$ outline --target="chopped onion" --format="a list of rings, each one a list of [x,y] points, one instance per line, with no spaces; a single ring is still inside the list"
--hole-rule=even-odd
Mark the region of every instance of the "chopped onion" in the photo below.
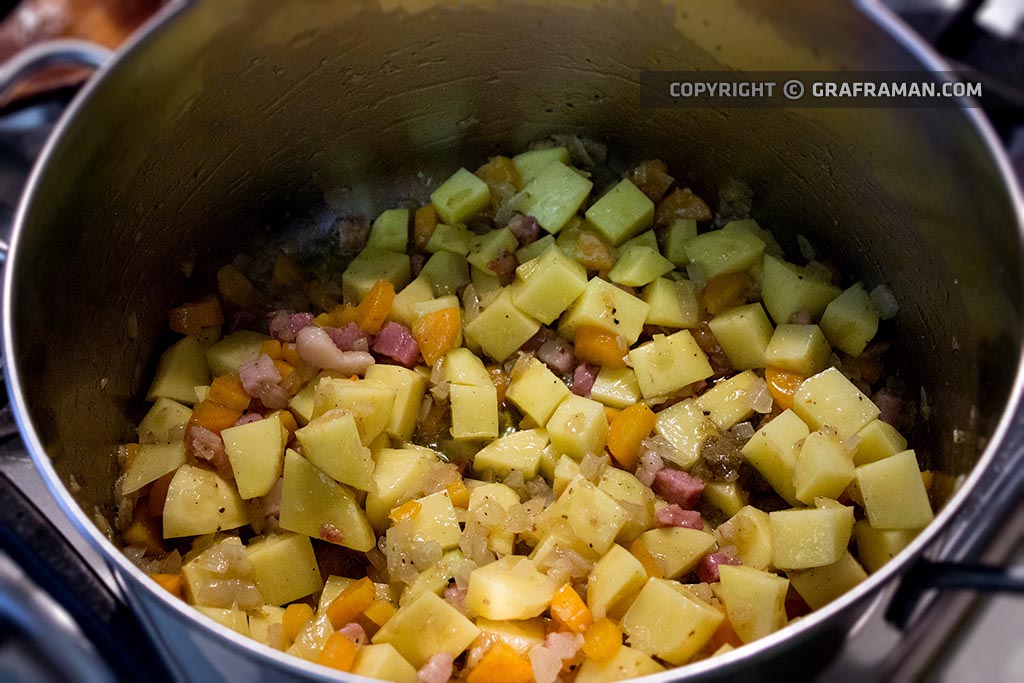
[[[480,313],[480,299],[478,298],[474,284],[470,283],[464,290],[462,296],[464,323],[469,323]]]
[[[707,284],[707,276],[702,266],[694,262],[690,262],[686,267],[688,278],[691,282],[696,290],[701,290],[705,288]]]
[[[753,437],[756,431],[753,426],[753,425],[748,422],[741,422],[733,427],[729,430],[736,438],[745,441]]]
[[[899,304],[892,290],[886,284],[881,284],[874,288],[870,293],[870,298],[875,309],[879,316],[883,320],[888,320],[896,317],[899,310]]]
[[[803,234],[798,234],[796,238],[800,254],[806,261],[811,262],[816,260],[816,251],[812,243]]]
[[[555,683],[562,668],[562,658],[552,650],[541,645],[536,645],[529,650],[529,658],[534,678],[537,683]]]
[[[771,412],[773,407],[773,400],[767,384],[764,379],[758,379],[753,384],[747,394],[747,402],[749,407],[758,413],[767,414]]]

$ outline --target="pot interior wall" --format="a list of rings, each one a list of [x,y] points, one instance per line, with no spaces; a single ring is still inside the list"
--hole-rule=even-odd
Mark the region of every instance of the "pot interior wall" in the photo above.
[[[308,244],[333,230],[336,214],[371,216],[394,201],[423,196],[423,180],[438,182],[462,163],[469,167],[496,150],[513,151],[557,131],[599,138],[627,158],[663,158],[714,205],[716,189],[728,178],[740,178],[755,190],[754,215],[795,251],[795,235],[805,235],[871,286],[887,282],[901,303],[896,337],[902,349],[902,389],[912,400],[927,392],[927,419],[919,419],[914,441],[928,465],[952,477],[970,470],[1008,395],[1020,348],[1020,242],[1013,211],[997,169],[965,115],[955,110],[654,110],[638,108],[640,70],[727,69],[920,68],[912,58],[854,10],[796,1],[692,3],[685,9],[645,2],[596,8],[578,2],[462,3],[461,9],[419,2],[343,3],[230,1],[193,4],[118,63],[67,127],[35,189],[15,261],[14,362],[23,379],[33,424],[64,480],[74,474],[83,509],[111,511],[112,445],[130,437],[164,332],[167,309],[216,266],[268,233]]]

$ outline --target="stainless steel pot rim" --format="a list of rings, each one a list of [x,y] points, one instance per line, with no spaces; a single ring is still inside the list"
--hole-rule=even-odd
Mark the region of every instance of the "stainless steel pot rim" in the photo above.
[[[187,624],[201,624],[223,642],[241,648],[275,665],[320,680],[338,680],[338,672],[270,648],[237,633],[207,617],[150,581],[93,523],[88,512],[79,507],[53,467],[28,414],[21,377],[15,364],[17,342],[13,337],[12,288],[19,263],[17,257],[27,214],[43,172],[69,122],[88,104],[106,76],[118,61],[127,57],[168,27],[169,20],[193,4],[190,0],[173,0],[148,22],[80,92],[64,114],[34,167],[16,215],[9,258],[4,277],[3,308],[3,351],[7,366],[5,375],[11,402],[23,439],[48,488],[74,526],[107,561],[130,602],[134,591],[125,589],[129,581],[132,588],[149,592],[164,604],[177,619]],[[989,442],[975,466],[932,523],[892,561],[844,596],[776,633],[724,655],[638,679],[650,683],[691,679],[710,671],[738,667],[798,634],[814,629],[835,614],[861,601],[894,578],[906,563],[921,553],[951,521],[992,461],[1017,415],[1024,386],[1024,353],[1022,349],[1010,397]],[[932,71],[949,70],[949,66],[879,0],[858,0],[857,6],[882,29]],[[1013,172],[998,139],[984,115],[975,108],[964,108],[963,113],[969,118],[1001,172],[1007,193],[1012,199],[1022,246],[1024,242],[1024,199],[1013,178]],[[348,674],[351,680],[372,681],[364,677]]]

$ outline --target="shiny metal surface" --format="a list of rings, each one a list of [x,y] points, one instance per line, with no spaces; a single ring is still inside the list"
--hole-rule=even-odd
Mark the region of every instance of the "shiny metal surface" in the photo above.
[[[598,137],[627,156],[664,158],[714,204],[716,187],[727,178],[741,178],[755,189],[754,215],[790,248],[802,233],[871,285],[886,281],[898,295],[903,390],[916,397],[923,388],[930,410],[911,436],[935,477],[945,506],[935,523],[896,560],[846,597],[781,632],[731,654],[652,678],[804,676],[839,643],[871,597],[947,526],[1002,440],[1018,404],[1022,329],[1021,202],[987,127],[977,114],[962,110],[639,110],[637,72],[646,69],[912,69],[939,65],[873,2],[859,8],[796,0],[774,3],[728,0],[712,4],[531,2],[350,2],[225,0],[173,6],[80,96],[44,155],[21,209],[6,277],[5,341],[10,386],[26,441],[67,511],[115,565],[131,599],[152,622],[186,627],[193,640],[248,653],[261,679],[296,674],[322,678],[316,667],[268,650],[208,621],[150,584],[93,525],[94,514],[111,512],[112,446],[130,436],[171,304],[188,288],[208,286],[209,271],[261,233],[281,231],[287,212],[329,206],[344,213],[370,215],[397,198],[422,192],[419,178],[438,178],[497,149],[513,150],[556,131]],[[82,488],[72,497],[66,485],[72,475]],[[182,264],[197,264],[191,279]]]

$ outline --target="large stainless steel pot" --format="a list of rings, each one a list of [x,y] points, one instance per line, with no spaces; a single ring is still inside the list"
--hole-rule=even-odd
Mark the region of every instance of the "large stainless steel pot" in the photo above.
[[[341,199],[343,210],[366,214],[387,205],[389,190],[419,172],[435,177],[498,149],[513,150],[553,132],[584,133],[641,157],[664,157],[710,195],[726,177],[742,178],[756,191],[755,215],[792,245],[796,233],[807,235],[871,284],[887,282],[898,295],[903,387],[928,402],[913,437],[926,464],[936,470],[941,513],[911,547],[849,595],[782,631],[728,655],[654,678],[661,680],[703,677],[758,678],[781,673],[804,677],[832,653],[865,608],[951,521],[1007,436],[1019,399],[1022,332],[1021,204],[1002,156],[985,121],[972,110],[651,110],[638,107],[640,70],[733,69],[938,69],[940,64],[879,7],[796,0],[786,2],[632,3],[382,0],[378,2],[221,0],[173,5],[84,89],[40,161],[21,209],[6,273],[4,346],[10,387],[25,441],[65,511],[114,569],[137,612],[177,655],[176,666],[191,679],[211,672],[190,653],[196,649],[219,651],[214,668],[227,678],[339,677],[239,637],[165,594],[127,561],[93,521],[112,512],[113,446],[129,436],[172,302],[257,233],[286,224],[285,215]]]

